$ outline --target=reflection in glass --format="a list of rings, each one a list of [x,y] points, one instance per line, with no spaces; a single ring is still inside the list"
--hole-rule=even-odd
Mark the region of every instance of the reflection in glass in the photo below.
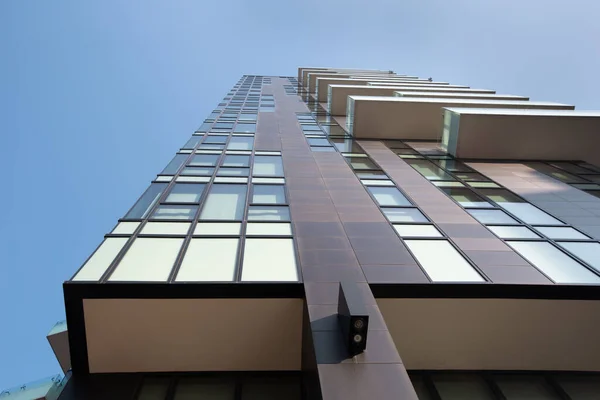
[[[173,205],[160,205],[156,210],[152,216],[152,219],[176,219],[189,220],[193,219],[197,209],[197,206]]]
[[[253,148],[254,138],[249,136],[233,136],[230,140],[227,147],[228,150],[250,150]]]
[[[455,180],[452,176],[431,162],[427,160],[419,159],[406,159],[405,161],[425,177],[430,180]]]
[[[469,209],[466,211],[483,224],[500,224],[515,225],[519,224],[517,221],[501,210],[483,210]]]
[[[507,203],[499,202],[498,204],[503,208],[526,223],[530,224],[549,225],[563,225],[563,223],[543,211],[528,203]]]
[[[442,237],[442,234],[432,225],[422,225],[400,224],[396,224],[392,226],[401,237]]]
[[[532,238],[539,238],[541,237],[527,227],[519,226],[489,226],[488,228],[499,237],[503,239],[507,239]]]
[[[205,186],[204,184],[192,184],[176,183],[171,190],[169,194],[165,200],[166,203],[197,203],[199,202]]]
[[[248,220],[262,220],[285,221],[289,221],[290,219],[289,207],[285,206],[249,206],[248,211]]]
[[[411,204],[401,192],[395,187],[369,186],[367,186],[368,191],[372,194],[380,206],[410,206]]]
[[[328,140],[327,139],[317,138],[307,138],[307,142],[312,146],[330,146],[330,144]]]
[[[242,176],[247,177],[249,174],[249,168],[232,168],[226,167],[228,168],[219,168],[218,173],[217,171],[217,176]]]
[[[129,212],[125,215],[124,219],[138,219],[145,218],[148,212],[156,202],[159,198],[164,190],[168,185],[167,183],[152,183],[148,189],[144,193]]]
[[[416,208],[392,208],[386,207],[381,209],[387,218],[392,222],[428,222],[427,218]]]
[[[191,166],[215,166],[219,158],[219,155],[207,154],[196,154],[194,156],[189,164]]]
[[[252,203],[267,204],[285,204],[286,202],[284,186],[282,185],[253,185],[253,192]]]
[[[350,163],[351,167],[356,170],[360,170],[379,169],[379,167],[372,161],[369,158],[365,157],[345,157]]]
[[[225,144],[227,141],[228,136],[214,135],[208,135],[203,143],[204,144]]]
[[[204,204],[200,217],[201,220],[238,220],[242,219],[244,210],[247,189],[247,185],[237,184],[213,184]]]
[[[453,172],[469,172],[472,170],[469,168],[461,162],[453,159],[449,159],[447,160],[435,160],[434,163],[447,170]]]
[[[240,133],[255,133],[256,129],[256,124],[252,123],[238,123],[235,128],[233,132]]]
[[[588,240],[589,238],[578,231],[570,227],[535,227],[535,229],[543,234],[549,238],[554,239],[579,239]],[[599,255],[600,258],[600,252]]]
[[[255,156],[254,159],[253,172],[253,176],[283,176],[283,167],[282,158],[279,156]]]
[[[600,278],[587,269],[570,257],[556,248],[548,242],[542,242],[508,241],[507,243],[536,267],[557,283],[596,283],[600,282]]]
[[[485,201],[473,191],[469,189],[465,188],[455,188],[441,187],[440,189],[451,197],[463,207],[489,207],[492,205]]]
[[[188,155],[184,154],[177,154],[169,163],[164,169],[161,173],[161,174],[166,175],[174,175],[185,161],[188,157]]]
[[[226,155],[222,163],[223,166],[230,167],[249,167],[250,159],[250,157],[246,155]]]
[[[186,143],[183,147],[183,149],[193,149],[199,142],[202,138],[202,136],[192,136]]]
[[[389,179],[389,177],[382,171],[356,171],[356,176],[361,179]]]
[[[600,272],[600,243],[594,242],[559,242],[558,244],[562,247],[594,268]]]

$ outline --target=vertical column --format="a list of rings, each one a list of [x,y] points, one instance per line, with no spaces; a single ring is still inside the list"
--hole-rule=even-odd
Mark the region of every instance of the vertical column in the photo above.
[[[298,97],[286,95],[282,87],[283,80],[273,79],[277,107],[276,113],[292,218],[306,293],[307,332],[305,336],[305,343],[312,341],[317,374],[323,399],[417,399],[414,390],[365,278],[361,263],[383,263],[386,252],[403,247],[400,241],[348,166],[338,153],[312,153],[297,122],[295,112],[308,112]],[[366,352],[358,356],[348,359],[337,320],[338,287],[341,280],[353,282],[361,289],[363,303],[369,308],[370,320]],[[373,236],[366,236],[377,232],[382,243],[389,247],[384,251],[371,248]],[[361,226],[369,227],[364,232]]]

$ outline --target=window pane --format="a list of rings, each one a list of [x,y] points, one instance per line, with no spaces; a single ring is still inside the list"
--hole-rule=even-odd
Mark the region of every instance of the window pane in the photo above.
[[[425,383],[423,378],[420,376],[416,376],[410,375],[410,379],[416,392],[417,396],[419,400],[433,400],[433,398],[430,394]]]
[[[366,157],[345,157],[350,163],[353,169],[358,170],[380,169],[379,168],[373,161]]]
[[[98,281],[130,238],[112,238],[106,238],[75,276],[72,280],[77,281]]]
[[[590,239],[581,233],[570,227],[535,227],[535,229],[548,237],[552,239]],[[599,255],[600,258],[600,252]]]
[[[450,159],[447,160],[438,160],[434,161],[434,163],[445,169],[449,171],[466,172],[468,172],[473,171],[461,162],[456,160]]]
[[[137,238],[133,243],[110,277],[108,281],[167,281],[184,239],[176,238]]]
[[[368,191],[373,195],[380,206],[407,206],[412,205],[397,188],[393,187],[367,187]]]
[[[167,183],[152,183],[148,189],[144,193],[136,203],[132,209],[125,215],[124,219],[138,219],[145,218],[148,212],[156,202],[159,198],[164,190],[168,185]]]
[[[280,185],[253,185],[253,192],[252,203],[277,204],[285,204],[286,202],[284,186]]]
[[[177,154],[169,163],[161,173],[161,174],[168,175],[174,175],[180,167],[185,161],[188,157],[188,155],[184,154]]]
[[[489,226],[488,228],[502,239],[519,238],[539,238],[541,237],[527,227],[517,226]]]
[[[225,145],[223,144],[218,144],[202,143],[201,145],[200,143],[199,149],[204,150],[220,150],[224,149]]]
[[[245,242],[244,258],[242,272],[242,281],[297,281],[298,277],[296,265],[294,245],[292,239],[268,239],[248,238]]]
[[[290,223],[272,223],[249,222],[247,225],[246,235],[251,236],[256,236],[260,235],[269,236],[288,236],[292,235],[291,227]]]
[[[222,129],[229,129],[233,128],[233,123],[227,122],[218,122],[213,125],[213,128]]]
[[[286,206],[250,206],[248,210],[248,220],[266,220],[289,221],[290,219],[289,208]]]
[[[194,166],[215,166],[218,160],[219,156],[220,155],[204,154],[196,154],[192,159],[192,160],[189,164],[189,165]]]
[[[405,243],[428,274],[432,281],[437,282],[483,282],[484,280],[477,272],[450,243],[444,240],[405,240]]]
[[[307,138],[307,142],[312,146],[330,146],[330,144],[328,140],[323,138]]]
[[[192,149],[199,143],[202,138],[202,136],[201,136],[195,135],[197,136],[192,136],[188,141],[183,147],[185,149]]]
[[[563,225],[563,223],[543,211],[528,203],[497,203],[503,208],[511,213],[526,223],[530,224],[549,225]]]
[[[489,207],[492,205],[484,200],[474,192],[468,189],[464,188],[439,188],[451,197],[463,207]]]
[[[160,205],[153,214],[151,218],[154,219],[175,219],[190,220],[194,218],[198,206],[171,205]]]
[[[392,222],[428,222],[428,220],[418,209],[414,208],[381,208],[386,217]]]
[[[225,144],[227,140],[228,136],[214,135],[208,135],[203,143],[210,144]]]
[[[358,172],[357,170],[356,175],[357,177],[363,179],[363,178],[368,179],[389,179],[389,177],[382,171],[368,171]]]
[[[282,158],[279,156],[254,156],[253,176],[283,176],[283,169]]]
[[[508,225],[518,224],[518,222],[514,219],[501,210],[480,210],[470,209],[466,211],[470,214],[480,222],[484,224],[510,224]]]
[[[234,167],[249,167],[250,157],[246,155],[226,155],[222,163],[223,166]]]
[[[254,133],[256,130],[256,124],[250,123],[238,123],[235,128],[234,132],[239,133]]]
[[[580,183],[585,182],[585,180],[561,170],[546,164],[537,162],[533,162],[531,163],[523,164],[538,171],[554,178],[560,181],[570,183]]]
[[[519,197],[511,192],[507,190],[503,189],[481,189],[480,192],[485,195],[488,199],[498,203],[504,203],[508,202],[515,203],[520,203],[525,201]]]
[[[404,159],[409,164],[416,170],[428,179],[431,180],[454,180],[454,178],[436,165],[431,162],[426,160],[412,159]]]
[[[199,219],[208,220],[206,219],[227,220],[238,220],[242,219],[245,205],[247,186],[236,184],[213,184],[206,200]]]
[[[530,376],[499,376],[494,379],[507,400],[559,400],[560,398],[554,394],[543,378]]]
[[[254,137],[233,136],[230,140],[228,144],[227,149],[232,150],[251,150],[253,147]]]
[[[500,186],[493,182],[480,182],[474,181],[472,182],[468,182],[469,186],[476,188],[500,188],[498,187]]]
[[[585,243],[579,242],[560,242],[559,245],[569,251],[576,256],[600,272],[600,243],[594,242],[589,242]]]
[[[495,399],[489,388],[481,378],[477,375],[457,374],[449,374],[445,375],[434,376],[433,381],[438,392],[443,400],[464,400],[468,399],[479,400],[491,400]]]
[[[556,377],[555,379],[566,393],[570,396],[572,400],[597,400],[600,392],[600,380],[598,376],[572,376]]]
[[[116,227],[115,227],[111,233],[114,234],[133,234],[134,232],[140,224],[140,222],[119,222]]]
[[[233,382],[210,378],[185,378],[180,380],[177,386],[174,398],[174,400],[233,400],[235,395],[235,386]]]
[[[181,175],[187,175],[206,176],[211,176],[214,172],[215,168],[211,167],[186,167],[182,170]]]
[[[484,176],[478,173],[472,172],[457,172],[456,171],[455,176],[466,181],[486,181],[489,179]]]
[[[165,202],[170,203],[197,203],[199,202],[205,186],[205,184],[192,184],[176,183],[171,190],[169,194],[165,200]]]
[[[364,151],[360,147],[355,140],[351,139],[339,138],[330,138],[330,140],[334,145],[340,152],[356,152],[358,153]]]
[[[182,262],[181,266],[175,281],[233,281],[235,278],[235,271],[239,238],[225,239],[201,238],[191,240]]]
[[[141,234],[170,235],[186,235],[188,232],[191,224],[188,222],[149,222],[142,228]]]
[[[394,228],[398,233],[402,237],[442,237],[442,235],[434,226],[430,225],[412,225],[394,224]]]
[[[217,173],[217,176],[241,176],[245,177],[249,176],[249,168],[220,168]]]
[[[596,283],[600,282],[600,278],[571,258],[547,242],[531,242],[509,241],[508,244],[536,267],[557,283]]]

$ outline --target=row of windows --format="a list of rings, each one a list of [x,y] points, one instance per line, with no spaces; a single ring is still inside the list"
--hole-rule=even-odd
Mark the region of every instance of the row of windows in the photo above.
[[[471,215],[514,249],[551,280],[557,283],[600,283],[600,278],[597,274],[600,270],[600,244],[578,230],[535,206],[457,160],[453,159],[441,150],[430,148],[430,144],[415,143],[423,149],[418,150],[401,141],[385,141],[386,145],[443,192],[466,210]]]
[[[600,168],[591,164],[583,162],[578,163],[564,162],[550,162],[546,163],[538,162],[532,162],[523,164],[529,167],[586,192],[600,198]]]
[[[476,373],[454,372],[417,372],[409,374],[414,387],[420,400],[580,400],[595,400],[599,398],[600,390],[600,377],[596,374],[518,373],[498,373],[486,372]]]

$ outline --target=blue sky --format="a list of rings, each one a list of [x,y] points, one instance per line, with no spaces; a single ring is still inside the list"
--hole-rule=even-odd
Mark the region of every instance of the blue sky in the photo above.
[[[54,323],[65,317],[61,283],[69,278],[200,123],[242,74],[295,75],[298,65],[390,69],[404,73],[515,94],[529,95],[532,99],[573,103],[580,109],[600,109],[600,23],[600,3],[596,1],[520,0],[417,0],[393,1],[305,0],[297,2],[254,0],[196,1],[106,0],[97,2],[4,0],[0,2],[0,107],[2,175],[0,237],[0,389],[59,372],[59,367],[44,336]]]

